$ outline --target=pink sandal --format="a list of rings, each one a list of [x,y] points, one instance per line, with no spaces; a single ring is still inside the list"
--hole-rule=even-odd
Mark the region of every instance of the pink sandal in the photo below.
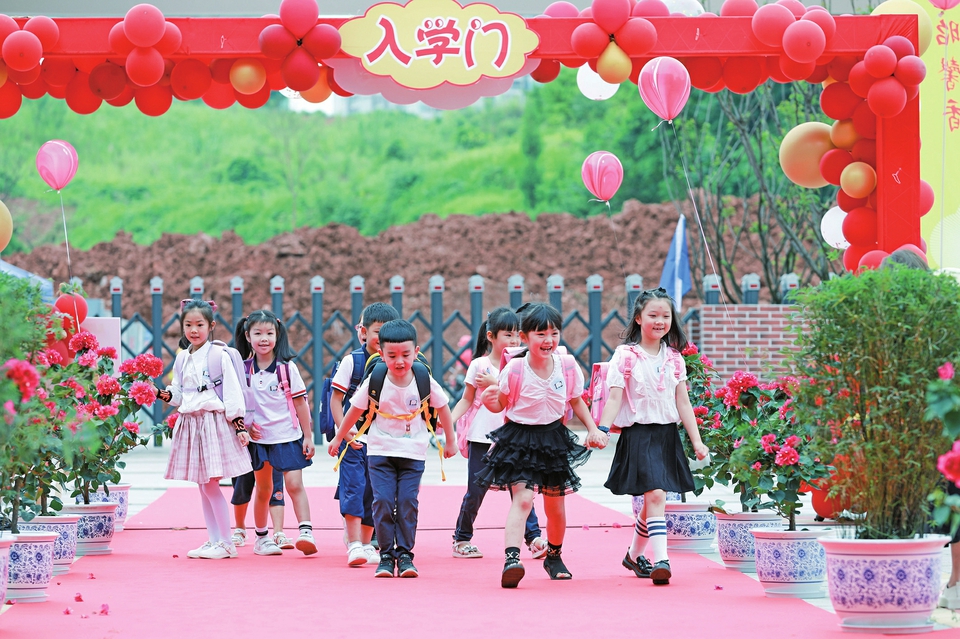
[[[543,559],[546,555],[548,548],[548,541],[540,537],[537,537],[527,543],[527,546],[531,554],[534,559]]]

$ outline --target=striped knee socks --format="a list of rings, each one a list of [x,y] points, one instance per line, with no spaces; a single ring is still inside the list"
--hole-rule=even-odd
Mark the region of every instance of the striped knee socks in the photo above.
[[[649,539],[653,557],[652,560],[654,563],[668,559],[667,548],[667,535],[665,517],[648,517],[647,524],[649,535]]]
[[[647,525],[647,521],[642,519],[638,516],[635,525],[633,539],[629,552],[631,560],[636,561],[639,556],[644,553],[649,537]]]

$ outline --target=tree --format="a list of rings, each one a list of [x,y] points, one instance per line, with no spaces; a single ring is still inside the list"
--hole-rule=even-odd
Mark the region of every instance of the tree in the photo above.
[[[539,91],[528,92],[521,125],[521,150],[524,157],[524,163],[519,182],[526,202],[531,210],[535,208],[538,202],[537,191],[541,181],[541,173],[538,162],[543,147],[543,143],[540,131],[540,122],[542,118],[541,100]]]

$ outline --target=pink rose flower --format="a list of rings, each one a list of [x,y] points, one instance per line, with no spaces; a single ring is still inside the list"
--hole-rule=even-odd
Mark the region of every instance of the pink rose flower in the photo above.
[[[692,342],[688,342],[687,346],[681,351],[681,355],[687,356],[696,354],[699,352],[697,346]]]
[[[790,435],[792,436],[787,437],[784,444],[785,446],[790,447],[796,449],[801,442],[801,438],[795,435]]]
[[[796,450],[788,446],[783,446],[777,453],[775,460],[775,463],[779,466],[788,466],[796,464],[799,460],[799,455]]]
[[[89,350],[95,351],[100,347],[97,338],[91,333],[87,331],[81,331],[72,336],[69,342],[69,347],[71,351],[78,352]]]
[[[179,414],[175,411],[166,417],[167,424],[170,430],[172,430],[175,428]]]
[[[945,380],[950,380],[954,377],[955,373],[954,367],[952,363],[948,361],[938,368],[938,372],[940,379]]]
[[[102,396],[111,396],[121,392],[121,387],[117,379],[109,375],[105,374],[100,376],[96,384],[97,392]]]
[[[79,365],[85,367],[92,368],[96,366],[98,361],[98,358],[95,352],[90,349],[79,356],[77,360]]]
[[[45,358],[49,365],[62,365],[64,361],[60,353],[51,349],[46,349],[43,354]]]
[[[156,400],[156,393],[153,385],[147,382],[138,381],[132,384],[128,392],[129,396],[141,406],[151,406]]]
[[[135,435],[139,434],[139,426],[136,422],[124,421],[122,426],[131,433]]]
[[[960,488],[960,441],[955,441],[950,451],[938,457],[937,469],[943,474],[945,478],[954,483]]]
[[[775,434],[770,433],[765,435],[761,437],[761,444],[765,453],[774,453],[778,451],[780,447],[775,444],[777,438]]]
[[[148,353],[144,353],[135,357],[135,363],[137,371],[151,378],[157,378],[163,375],[163,364],[162,360]]]
[[[112,359],[117,359],[118,357],[116,349],[112,347],[105,347],[97,350],[97,356]]]
[[[742,437],[737,439],[734,443],[734,447],[735,449],[739,448],[742,444],[744,440],[744,438]]]
[[[18,387],[23,401],[29,400],[34,394],[39,382],[39,375],[35,367],[28,362],[15,359],[10,359],[3,365],[7,370],[6,376],[14,382]]]
[[[98,419],[105,420],[119,413],[118,406],[113,403],[108,405],[96,405],[94,413]]]
[[[762,467],[761,463],[758,461],[751,466],[752,469],[756,471],[760,471]]]

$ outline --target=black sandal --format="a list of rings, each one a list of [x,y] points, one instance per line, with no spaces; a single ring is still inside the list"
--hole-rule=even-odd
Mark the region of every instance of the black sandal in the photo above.
[[[519,550],[515,551],[507,551],[504,567],[501,576],[501,588],[516,588],[519,583],[525,574],[525,570],[519,558]]]
[[[543,567],[550,577],[551,580],[568,580],[572,579],[572,574],[562,561],[560,551],[555,551],[551,548],[544,559]]]

